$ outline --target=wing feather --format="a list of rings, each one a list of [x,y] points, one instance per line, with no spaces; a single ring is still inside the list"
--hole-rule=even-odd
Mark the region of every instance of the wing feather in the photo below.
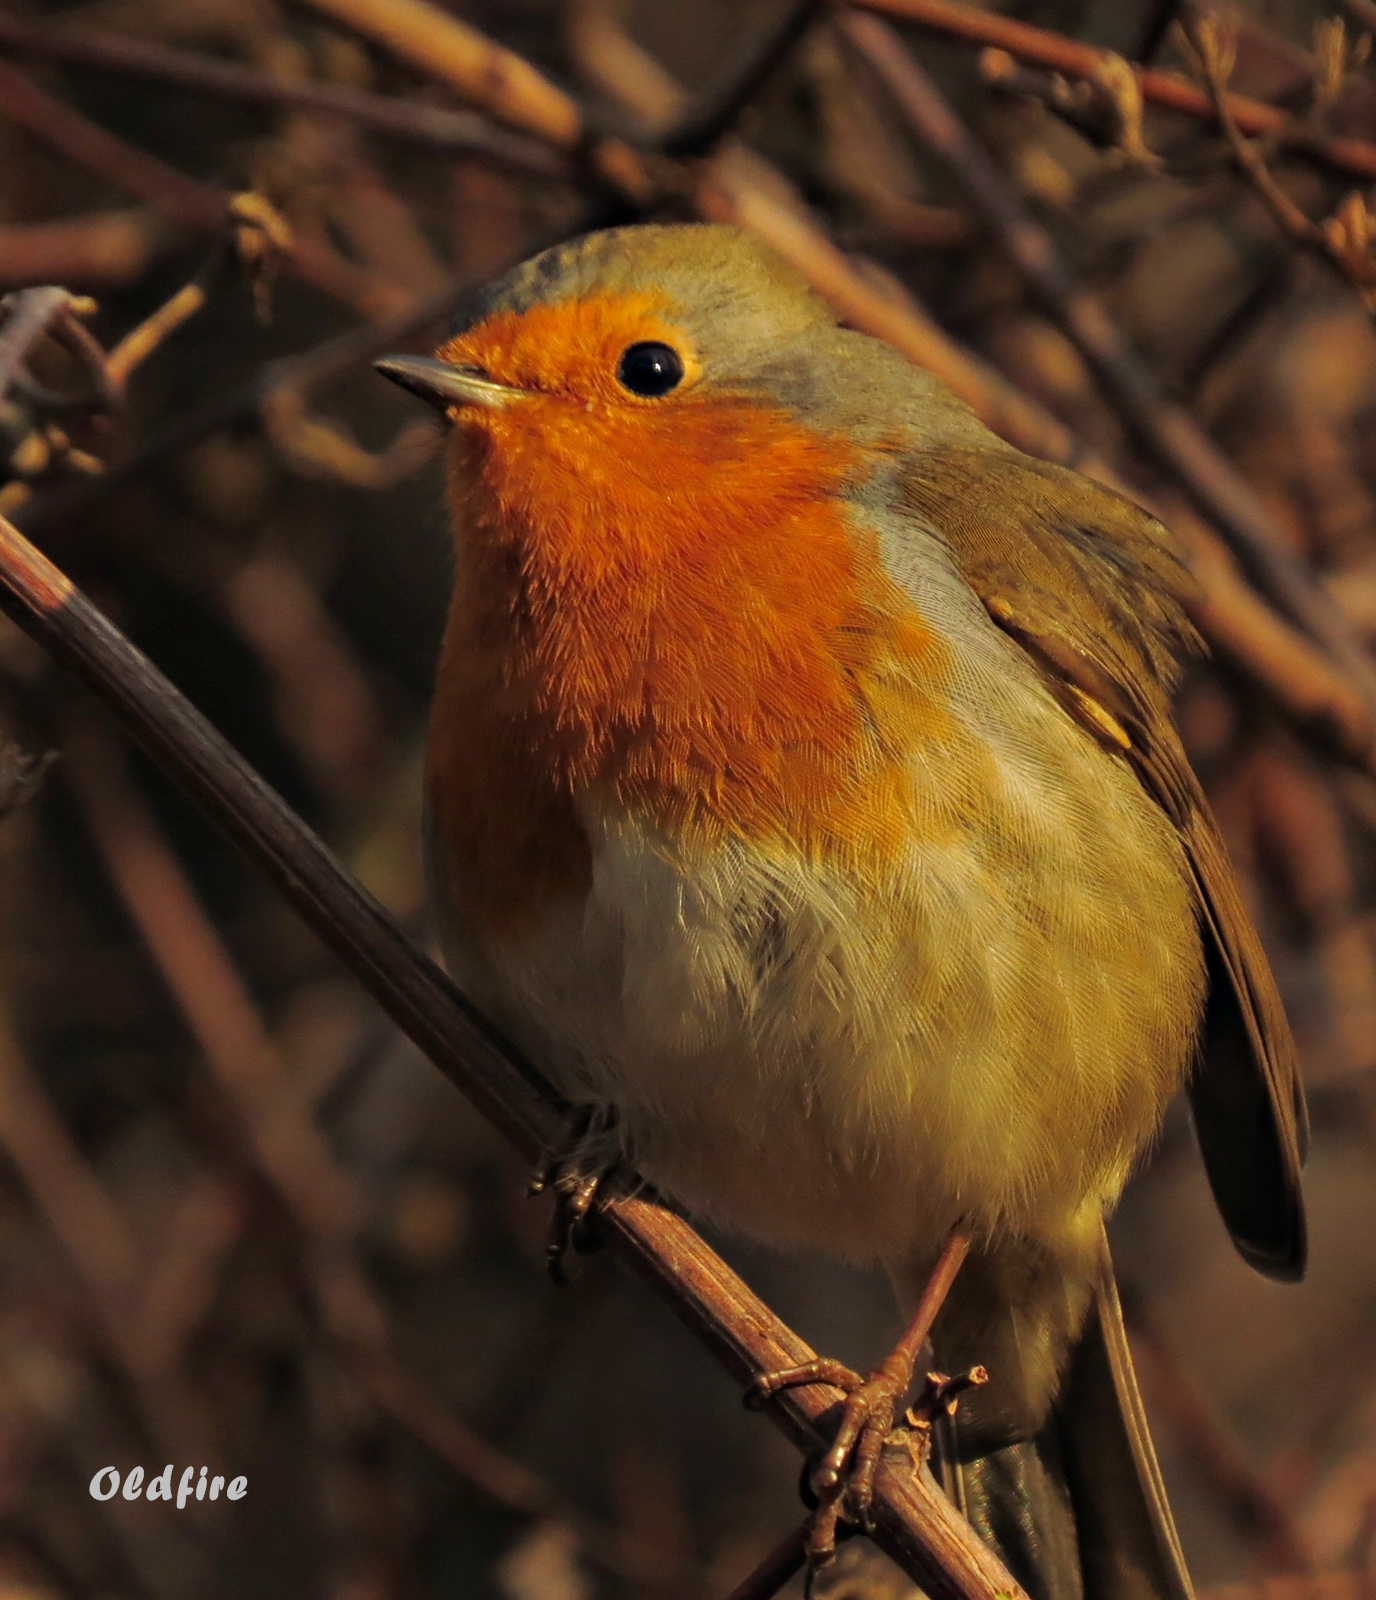
[[[1307,1127],[1294,1043],[1264,950],[1246,910],[1214,818],[1172,723],[1171,696],[1182,657],[1198,643],[1183,608],[1194,587],[1161,525],[1126,498],[1072,472],[1002,449],[945,449],[915,455],[903,481],[906,502],[946,544],[991,617],[1033,659],[1069,713],[1117,759],[1125,759],[1180,834],[1192,876],[1205,940],[1210,984],[1199,1057],[1188,1088],[1198,1137],[1216,1202],[1241,1255],[1262,1272],[1285,1280],[1303,1276],[1306,1244],[1299,1174]]]

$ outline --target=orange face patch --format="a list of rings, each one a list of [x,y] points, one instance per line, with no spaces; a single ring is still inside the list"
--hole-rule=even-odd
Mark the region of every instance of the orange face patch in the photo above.
[[[691,388],[701,371],[695,353],[669,320],[666,304],[651,295],[636,294],[619,296],[601,295],[554,305],[537,305],[522,313],[500,312],[439,348],[437,356],[454,363],[479,365],[492,380],[524,390],[622,406],[658,406],[664,402],[632,395],[618,383],[616,375],[621,352],[637,341],[656,340],[671,344],[685,360],[686,374],[680,394]]]
[[[824,438],[766,403],[687,382],[659,400],[625,394],[614,376],[622,349],[641,338],[669,341],[691,360],[682,338],[646,301],[598,299],[494,317],[441,352],[526,392],[502,408],[459,411],[448,480],[457,533],[456,586],[431,726],[431,803],[466,911],[488,922],[510,922],[551,896],[585,886],[590,862],[573,803],[585,793],[704,845],[732,836],[783,842],[813,858],[839,854],[861,861],[893,855],[910,827],[903,764],[923,740],[943,732],[944,716],[918,685],[941,677],[945,655],[910,603],[883,574],[873,539],[852,520],[840,491],[867,464],[849,440]]]

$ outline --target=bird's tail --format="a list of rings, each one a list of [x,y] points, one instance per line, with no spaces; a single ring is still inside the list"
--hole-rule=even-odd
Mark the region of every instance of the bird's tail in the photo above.
[[[1105,1239],[1085,1325],[1072,1354],[1051,1413],[1032,1437],[976,1453],[962,1443],[959,1415],[938,1432],[936,1465],[949,1495],[1034,1600],[1194,1600],[1136,1381]]]

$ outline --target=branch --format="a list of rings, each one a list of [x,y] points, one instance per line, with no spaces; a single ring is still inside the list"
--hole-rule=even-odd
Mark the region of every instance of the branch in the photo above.
[[[378,1405],[424,1442],[465,1481],[499,1507],[523,1517],[557,1517],[571,1524],[593,1561],[619,1573],[640,1576],[665,1577],[649,1549],[625,1550],[627,1539],[563,1505],[545,1482],[483,1440],[421,1385],[394,1356],[386,1312],[349,1246],[364,1218],[365,1200],[353,1178],[328,1149],[257,1007],[179,861],[130,781],[119,751],[97,731],[78,722],[67,742],[67,772],[110,876],[199,1046],[211,1076],[234,1107],[256,1168],[307,1245],[307,1263],[326,1328]]]
[[[444,81],[510,125],[540,137],[567,151],[577,148],[585,133],[584,117],[577,103],[522,57],[491,40],[444,9],[425,0],[305,0],[310,7],[363,34],[428,75]]]
[[[804,1523],[785,1536],[729,1594],[726,1600],[770,1600],[805,1565],[808,1524]]]
[[[1359,195],[1351,195],[1333,216],[1320,223],[1313,221],[1279,185],[1257,143],[1244,136],[1229,105],[1225,87],[1232,71],[1236,43],[1227,24],[1217,16],[1190,16],[1178,27],[1202,74],[1219,126],[1238,165],[1283,233],[1295,244],[1321,257],[1353,287],[1370,313],[1376,313],[1376,268],[1368,249],[1372,231],[1371,219]]]
[[[179,230],[153,209],[104,210],[42,222],[0,223],[0,283],[11,285],[61,283],[125,285],[139,278],[157,256],[176,245]]]
[[[1181,1362],[1173,1344],[1139,1295],[1127,1291],[1123,1296],[1125,1315],[1137,1357],[1144,1370],[1149,1392],[1214,1493],[1235,1529],[1256,1546],[1270,1573],[1312,1574],[1314,1563],[1288,1509],[1254,1473],[1208,1393]]]
[[[376,132],[451,154],[478,156],[517,173],[570,182],[577,172],[573,164],[538,140],[515,135],[470,112],[410,102],[343,85],[282,80],[256,70],[199,53],[99,32],[39,26],[12,18],[0,17],[0,50],[20,55],[94,66],[241,101],[345,117]]]
[[[486,272],[451,279],[433,294],[416,299],[385,320],[353,327],[299,354],[268,362],[245,384],[227,394],[214,396],[127,457],[110,463],[101,477],[51,490],[35,496],[14,514],[17,524],[30,531],[46,530],[85,512],[112,491],[132,481],[166,458],[210,435],[258,414],[274,397],[289,389],[303,390],[411,340],[422,331],[446,320],[460,303],[491,276]],[[561,229],[530,247],[538,250],[565,237],[568,229]]]
[[[938,35],[1001,49],[1023,61],[1040,65],[1074,78],[1097,81],[1107,61],[1121,60],[1109,52],[986,10],[948,0],[852,0],[865,11],[883,13]],[[1132,67],[1144,101],[1213,125],[1216,113],[1207,93],[1173,73]],[[1346,175],[1368,183],[1376,181],[1376,143],[1348,137],[1325,138],[1306,134],[1297,140],[1292,148]],[[1291,118],[1284,109],[1231,93],[1225,97],[1228,110],[1241,131],[1251,136],[1275,134],[1286,130]]]
[[[566,1135],[566,1105],[431,961],[413,947],[380,905],[336,863],[323,844],[165,678],[77,591],[71,581],[7,523],[0,519],[0,609],[93,688],[130,733],[266,876],[437,1067],[532,1161]],[[640,1196],[609,1198],[598,1207],[601,1230],[743,1385],[772,1371],[815,1360],[815,1353],[771,1312],[682,1219]],[[886,1463],[879,1468],[875,1504],[877,1541],[937,1600],[990,1600],[1024,1593],[941,1492],[930,1473],[905,1473]],[[819,1384],[777,1396],[768,1409],[784,1431],[807,1452],[821,1446],[839,1391]]]
[[[1265,595],[1325,648],[1360,694],[1366,713],[1355,741],[1350,726],[1332,729],[1346,758],[1376,769],[1376,668],[1334,602],[1302,561],[1292,554],[1261,501],[1193,419],[1161,394],[1153,376],[1127,345],[1098,302],[1077,283],[1050,236],[1008,185],[991,157],[957,117],[921,66],[907,53],[893,29],[875,17],[849,11],[838,19],[844,35],[886,88],[918,137],[950,165],[970,202],[1022,274],[1032,292],[1073,343],[1138,441],[1224,538]]]
[[[48,93],[7,63],[0,62],[0,112],[112,185],[153,204],[168,215],[199,232],[218,234],[225,224],[230,197],[127,143]],[[285,263],[298,279],[373,319],[391,314],[405,299],[403,292],[342,256],[319,240],[304,238],[296,241]]]
[[[748,42],[740,57],[725,68],[717,84],[654,143],[665,156],[677,158],[702,155],[712,148],[729,130],[823,9],[823,0],[788,0],[779,16],[755,39]]]

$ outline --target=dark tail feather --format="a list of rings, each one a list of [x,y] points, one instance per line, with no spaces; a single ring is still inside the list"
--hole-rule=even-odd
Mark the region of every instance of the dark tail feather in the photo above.
[[[1092,1309],[1070,1364],[1054,1413],[1035,1438],[1006,1446],[972,1460],[960,1461],[953,1429],[938,1435],[939,1467],[947,1492],[1034,1600],[1194,1600],[1136,1382],[1106,1241]]]

